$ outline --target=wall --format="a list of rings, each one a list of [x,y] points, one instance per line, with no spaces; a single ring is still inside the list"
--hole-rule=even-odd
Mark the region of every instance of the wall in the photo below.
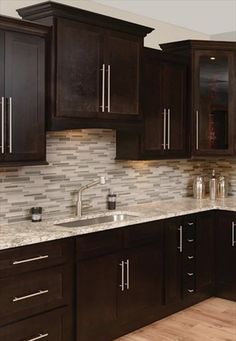
[[[174,25],[169,24],[164,22],[141,16],[100,4],[96,3],[92,1],[84,0],[55,0],[58,2],[77,7],[87,10],[110,16],[155,28],[155,31],[148,35],[145,39],[145,46],[155,48],[159,48],[158,43],[188,39],[209,39],[209,35],[202,33],[190,30]],[[44,0],[39,1],[35,0],[0,0],[0,13],[5,15],[14,16],[18,16],[16,9],[27,6],[37,3],[43,2]]]
[[[76,189],[101,175],[105,174],[109,178],[105,186],[98,185],[84,192],[84,204],[91,207],[84,209],[85,213],[100,209],[104,210],[106,206],[106,196],[110,187],[118,196],[118,207],[125,207],[130,204],[150,202],[162,199],[178,198],[192,195],[192,181],[195,175],[200,174],[209,175],[212,168],[216,169],[217,173],[228,174],[231,179],[231,195],[236,191],[236,161],[218,160],[213,159],[209,161],[203,160],[194,161],[190,160],[145,161],[115,161],[115,132],[111,130],[89,130],[80,130],[61,132],[49,132],[47,138],[47,151],[49,166],[43,166],[0,169],[0,223],[7,221],[13,222],[23,220],[29,217],[29,208],[36,205],[44,207],[44,213],[54,218],[75,214]]]
[[[236,31],[231,31],[233,32],[226,32],[218,34],[215,34],[210,37],[211,40],[226,41],[232,41],[236,42]]]

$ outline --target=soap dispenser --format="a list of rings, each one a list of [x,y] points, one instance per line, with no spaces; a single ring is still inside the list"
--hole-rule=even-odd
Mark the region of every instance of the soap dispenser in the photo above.
[[[209,188],[210,200],[214,201],[215,199],[216,201],[217,193],[217,180],[215,174],[215,170],[212,170],[212,175],[209,181]]]

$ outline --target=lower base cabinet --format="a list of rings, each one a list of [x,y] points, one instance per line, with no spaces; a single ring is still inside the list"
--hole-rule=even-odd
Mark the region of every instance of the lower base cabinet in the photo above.
[[[215,263],[216,283],[215,288],[216,292],[216,296],[227,299],[236,301],[236,214],[232,212],[219,211],[215,219]]]
[[[93,340],[100,341],[111,340],[127,332],[131,326],[141,322],[147,315],[152,314],[162,305],[163,280],[163,237],[162,221],[153,223],[142,224],[128,228],[113,231],[116,241],[120,240],[120,232],[123,236],[122,241],[119,246],[121,248],[115,253],[110,253],[109,246],[104,244],[101,235],[108,241],[107,232],[101,232],[88,236],[87,244],[88,250],[91,246],[91,255],[94,255],[94,249],[97,256],[90,257],[89,252],[80,254],[80,242],[78,238],[77,282],[77,340],[82,341],[89,341]]]
[[[107,231],[85,234],[78,237],[0,251],[0,340],[9,341],[34,341],[38,340],[53,341],[111,341],[134,330],[195,304],[213,295],[236,301],[236,213],[212,210],[200,213],[160,220]]]

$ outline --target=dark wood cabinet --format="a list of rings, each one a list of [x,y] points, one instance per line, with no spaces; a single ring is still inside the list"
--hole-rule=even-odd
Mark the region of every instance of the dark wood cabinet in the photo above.
[[[218,211],[215,222],[215,260],[216,282],[216,295],[223,298],[232,300],[236,300],[236,273],[235,269],[236,255],[236,217],[235,213],[231,212],[225,212]]]
[[[214,223],[215,211],[205,211],[207,212],[198,213],[196,216],[196,293],[207,294],[212,295],[215,281],[214,270],[215,263],[214,260]]]
[[[186,100],[187,80],[187,64],[182,58],[174,58],[158,50],[143,48],[142,77],[142,94],[141,99],[142,109],[144,116],[144,124],[143,133],[117,132],[117,159],[154,159],[158,158],[187,157],[188,153],[187,114]]]
[[[117,318],[117,290],[119,286],[118,281],[119,256],[115,253],[79,261],[77,264],[77,300],[76,304],[77,308],[77,340],[85,341],[89,341],[93,339],[100,340],[104,340],[109,339],[110,332],[113,332]]]
[[[165,221],[164,224],[165,239],[164,250],[164,277],[164,301],[166,305],[171,305],[179,303],[181,299],[181,248],[180,250],[181,237],[180,233],[182,233],[181,228],[181,218],[173,218]]]
[[[125,127],[130,123],[139,125],[141,114],[139,103],[140,71],[140,59],[144,36],[152,31],[150,28],[134,24],[53,2],[47,2],[20,9],[18,13],[24,18],[46,24],[52,28],[52,33],[48,45],[51,55],[49,60],[50,68],[48,72],[48,101],[47,106],[48,130],[54,130],[94,127],[108,128]]]
[[[77,307],[78,311],[77,318],[77,337],[79,341],[90,340],[96,337],[96,340],[111,340],[118,336],[127,332],[133,324],[140,326],[142,325],[142,320],[146,319],[158,309],[163,303],[163,279],[162,275],[163,269],[163,237],[162,222],[152,222],[154,223],[141,224],[130,227],[124,230],[120,229],[113,231],[109,231],[96,233],[86,236],[82,236],[82,244],[78,236],[77,241]],[[112,239],[117,241],[116,252],[110,250],[109,246]],[[91,252],[84,253],[83,248],[86,245]]]
[[[189,76],[190,99],[189,104],[189,114],[192,118],[192,156],[219,155],[231,155],[235,154],[235,135],[234,131],[236,98],[234,90],[236,83],[235,61],[236,59],[236,44],[232,42],[202,41],[191,40],[162,44],[161,45],[164,51],[178,55],[186,56],[189,61],[189,67],[190,71]]]
[[[65,239],[56,241],[4,250],[0,252],[0,300],[1,304],[0,313],[0,339],[12,340],[35,339],[46,337],[52,341],[70,341],[74,340],[74,322],[73,318],[74,292],[74,270],[73,266],[74,254],[74,239]]]
[[[0,57],[0,74],[1,78],[0,85],[1,109],[0,138],[1,136],[1,165],[30,164],[35,164],[46,163],[46,159],[45,115],[45,37],[48,31],[46,28],[32,24],[32,27],[22,21],[14,19],[7,19],[0,17],[0,44],[1,48]]]

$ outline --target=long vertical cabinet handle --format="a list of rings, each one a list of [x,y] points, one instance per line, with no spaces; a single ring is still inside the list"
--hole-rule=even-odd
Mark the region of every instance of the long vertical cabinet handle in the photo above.
[[[1,132],[2,136],[1,137],[1,154],[4,154],[5,152],[4,143],[5,145],[5,133],[4,135],[5,129],[5,99],[3,96],[1,99],[1,125],[2,123]]]
[[[168,135],[167,136],[167,147],[169,151],[170,149],[170,136],[171,122],[170,109],[168,109],[167,112],[168,121],[167,128]]]
[[[236,225],[234,221],[232,223],[232,247],[234,247],[236,243],[235,238],[235,225]]]
[[[125,284],[128,291],[130,288],[130,263],[128,258],[125,262],[126,268],[126,282]]]
[[[105,112],[105,64],[103,64],[101,69],[99,70],[102,71],[102,104],[101,106],[102,112]]]
[[[121,267],[121,284],[118,286],[121,287],[121,291],[124,291],[125,287],[124,278],[124,272],[125,268],[124,270],[125,265],[124,261],[120,261],[122,262],[119,264]]]
[[[107,70],[107,109],[110,114],[111,108],[111,67],[112,66],[108,65]]]
[[[183,251],[183,227],[181,224],[178,229],[179,231],[179,244],[178,248],[180,253],[184,252]]]
[[[196,110],[196,150],[200,149],[199,148],[199,112],[200,111]]]
[[[13,109],[12,102],[12,97],[9,97],[9,153],[11,154],[13,151],[13,146],[12,148],[13,144],[12,137],[13,136],[12,131],[13,127],[12,122],[12,107]]]
[[[166,150],[166,110],[164,107],[163,115],[164,119],[163,120],[163,149]]]

